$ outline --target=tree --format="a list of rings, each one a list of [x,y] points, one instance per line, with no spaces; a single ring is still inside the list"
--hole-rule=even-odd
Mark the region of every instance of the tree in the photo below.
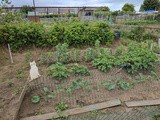
[[[103,6],[105,7],[101,7],[96,10],[97,11],[104,11],[109,12],[110,10],[111,9],[107,6]]]
[[[144,10],[160,10],[160,1],[158,0],[144,0],[143,5]]]
[[[144,5],[142,4],[139,10],[140,12],[144,11]]]
[[[6,10],[5,14],[1,14],[3,13],[2,7],[6,7],[6,6],[11,4],[10,0],[2,0],[0,4],[0,24],[7,24],[11,22],[17,22],[22,21],[21,16],[19,13],[15,12],[14,13],[14,14],[8,10]]]
[[[29,11],[33,11],[34,9],[28,5],[23,5],[20,10],[20,12],[27,14],[28,14]]]
[[[129,13],[127,14],[135,12],[134,5],[132,4],[127,3],[122,7],[122,11],[125,13]]]
[[[0,6],[2,7],[6,7],[7,5],[11,4],[11,1],[9,0],[1,0]]]
[[[111,14],[114,16],[118,16],[120,14],[120,10],[116,10],[117,11],[113,11]]]

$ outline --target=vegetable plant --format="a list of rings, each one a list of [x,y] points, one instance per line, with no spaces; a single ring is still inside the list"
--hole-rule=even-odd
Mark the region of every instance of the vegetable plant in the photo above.
[[[81,66],[77,64],[74,64],[71,68],[72,73],[75,75],[80,75],[85,76],[90,75],[90,73],[87,67],[83,66],[84,65]]]
[[[63,65],[61,64],[63,63],[58,63],[60,62],[57,63],[52,65],[47,68],[47,74],[57,79],[58,80],[62,80],[69,77],[70,76],[69,72],[71,72]]]

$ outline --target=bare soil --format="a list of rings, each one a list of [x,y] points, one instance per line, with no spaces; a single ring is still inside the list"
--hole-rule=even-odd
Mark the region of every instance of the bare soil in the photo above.
[[[84,64],[90,68],[91,76],[84,77],[79,77],[81,78],[84,80],[88,80],[91,84],[92,92],[89,92],[84,89],[78,91],[74,91],[71,96],[73,97],[68,97],[65,92],[66,91],[57,93],[58,98],[49,101],[48,103],[43,100],[37,104],[33,104],[31,101],[32,96],[36,95],[41,93],[41,89],[34,90],[26,95],[22,104],[19,115],[20,118],[34,115],[39,114],[51,112],[55,111],[55,106],[61,101],[63,101],[69,105],[69,108],[75,108],[75,107],[87,105],[104,101],[117,98],[121,99],[123,101],[133,100],[152,99],[160,98],[160,81],[155,80],[142,82],[136,85],[132,88],[126,91],[115,89],[117,90],[108,91],[107,89],[100,86],[101,82],[105,82],[109,77],[114,77],[118,69],[116,68],[106,73],[101,72],[98,70],[93,68],[90,64],[83,62],[79,64]],[[29,62],[25,61],[27,50],[21,51],[22,52],[13,53],[13,58],[14,62],[12,65],[10,62],[8,51],[6,48],[2,47],[0,49],[0,120],[11,120],[13,117],[17,108],[17,102],[23,87],[29,76]],[[32,52],[32,58],[38,63],[39,58],[40,54],[49,51],[54,51],[50,50],[33,48],[29,50]],[[130,80],[128,79],[126,71],[122,70],[117,75],[130,82]],[[45,75],[45,73],[47,66],[39,66],[39,70],[41,75]],[[74,76],[72,76],[64,82],[66,85],[78,78]],[[121,43],[119,41],[111,47],[113,49]],[[160,66],[158,64],[157,70],[160,77]],[[147,76],[148,72],[143,73]],[[59,85],[62,86],[64,85]]]

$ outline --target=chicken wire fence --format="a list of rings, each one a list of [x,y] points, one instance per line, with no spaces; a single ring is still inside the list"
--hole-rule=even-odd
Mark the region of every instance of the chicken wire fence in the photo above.
[[[35,80],[31,81],[28,85],[28,89],[26,95],[36,92],[36,93],[41,92],[41,91],[44,87],[48,87],[50,91],[56,94],[56,98],[54,100],[54,106],[62,101],[68,104],[71,108],[75,108],[80,106],[84,106],[96,103],[98,103],[106,101],[117,98],[123,100],[121,101],[126,101],[122,98],[128,99],[134,97],[140,96],[139,98],[139,99],[143,99],[143,97],[145,97],[140,95],[146,95],[146,98],[151,96],[148,95],[158,92],[157,91],[160,91],[160,86],[159,88],[157,83],[156,83],[152,85],[151,83],[145,84],[138,84],[137,88],[132,88],[128,90],[122,90],[118,89],[112,90],[110,91],[103,86],[103,82],[104,83],[109,79],[114,76],[115,76],[115,74],[118,69],[114,69],[109,73],[108,74],[100,72],[97,70],[92,70],[90,71],[91,75],[89,76],[72,76],[63,81],[59,82],[54,79],[51,77],[45,77],[43,76]],[[135,109],[129,112],[120,111],[118,112],[113,112],[102,114],[95,115],[85,114],[80,115],[76,116],[72,116],[66,119],[73,120],[124,120],[150,120],[153,115],[158,114],[160,113],[160,106],[156,106],[154,107],[146,107],[140,110]],[[86,89],[86,87],[83,87],[79,89],[74,89],[73,91],[67,92],[70,85],[71,87],[71,83],[80,78],[83,82],[89,82],[87,83],[90,89]],[[118,77],[123,78],[121,79],[126,78],[126,74],[119,74]],[[159,95],[158,93],[156,94]]]
[[[160,107],[157,106],[153,107],[149,107],[141,108],[141,110],[136,109],[132,110],[129,112],[122,112],[121,110],[121,112],[103,113],[96,114],[90,113],[83,114],[69,117],[69,118],[66,119],[71,120],[160,120],[160,116],[158,119],[158,115],[160,115]]]

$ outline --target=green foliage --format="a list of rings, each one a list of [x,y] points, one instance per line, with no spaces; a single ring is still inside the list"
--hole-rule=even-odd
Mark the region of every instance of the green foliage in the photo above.
[[[114,78],[109,79],[107,82],[102,83],[102,85],[103,87],[108,89],[109,91],[112,90],[116,89],[117,88],[123,90],[127,90],[131,88],[131,84],[125,80],[121,79],[123,78],[117,77],[116,78],[112,79]]]
[[[64,78],[68,78],[70,76],[69,72],[70,72],[65,66],[60,63],[55,63],[57,64],[54,64],[48,67],[47,70],[47,74],[59,80],[63,80]]]
[[[145,29],[141,27],[138,27],[132,30],[131,31],[129,37],[131,39],[139,42],[143,40],[143,35],[145,31]]]
[[[33,96],[32,99],[32,103],[38,103],[40,100],[40,96]]]
[[[85,51],[83,58],[84,56],[84,60],[87,62],[89,62],[96,58],[96,53],[95,49],[89,48]]]
[[[87,67],[78,65],[79,64],[74,64],[71,68],[72,73],[75,75],[79,75],[86,76],[90,75],[90,73]]]
[[[31,6],[27,5],[24,5],[20,8],[20,12],[25,13],[27,16],[28,12],[30,12],[34,10]]]
[[[127,3],[122,7],[122,11],[126,13],[133,13],[135,11],[134,6],[135,5]]]
[[[71,59],[69,55],[68,49],[66,48],[68,48],[68,44],[64,43],[65,44],[60,45],[62,44],[58,44],[56,47],[56,48],[57,62],[64,63],[68,63],[72,60]]]
[[[160,12],[155,18],[155,21],[156,19],[159,23],[160,21]]]
[[[144,10],[159,10],[160,6],[160,1],[158,0],[144,0],[143,5]]]
[[[127,21],[122,24],[131,25],[148,25],[157,24],[159,23],[155,20],[138,20],[134,21]]]
[[[11,47],[12,50],[18,50],[26,47],[30,47],[34,44],[38,47],[42,47],[46,45],[44,41],[45,37],[45,31],[44,27],[40,24],[36,23],[32,23],[30,22],[28,23],[11,24],[6,24],[3,28],[2,30],[1,28],[2,32],[2,39],[3,39],[5,44],[9,43]]]
[[[108,54],[106,50],[105,52],[103,48],[102,50],[101,52],[101,56],[100,57],[95,59],[92,61],[92,65],[99,69],[101,71],[105,72],[109,70],[114,67],[115,63],[115,57],[109,54],[109,52]]]
[[[121,56],[118,59],[116,63],[117,64],[127,69],[127,71],[133,73],[133,72],[137,72],[139,70],[146,70],[153,67],[153,64],[156,62],[157,58],[153,51],[152,51],[147,47],[142,44],[141,44],[135,43],[137,44],[131,44],[128,46],[128,50]]]
[[[79,78],[80,79],[78,79],[75,81],[71,82],[70,86],[68,86],[65,88],[67,93],[69,94],[76,90],[83,89],[83,88],[87,90],[89,93],[91,90],[91,89],[89,85],[89,83],[86,79],[86,81],[83,81],[83,80]]]
[[[102,83],[102,86],[106,88],[108,88],[108,90],[114,90],[116,88],[116,84],[114,83],[111,82],[113,81],[108,81],[110,82],[106,82]]]
[[[54,26],[48,27],[46,30],[45,26],[39,23],[26,22],[25,24],[24,22],[17,24],[13,23],[11,24],[7,24],[3,26],[0,26],[0,43],[3,44],[10,44],[12,50],[14,51],[22,49],[27,47],[31,47],[34,45],[37,47],[50,47],[58,45],[60,43],[66,43],[70,46],[76,46],[80,47],[85,45],[94,45],[96,40],[99,40],[101,44],[109,44],[113,42],[114,34],[114,33],[110,28],[106,22],[98,21],[100,22],[83,22],[75,21],[73,22],[62,22],[60,23],[56,22],[52,25]]]
[[[53,60],[54,54],[53,56],[53,52],[49,52],[41,54],[39,60],[40,58],[40,64],[50,64],[54,62]]]
[[[119,82],[116,84],[118,84],[120,89],[125,90],[127,90],[131,88],[131,87],[130,83],[122,79],[120,79],[116,82]]]
[[[63,102],[60,102],[56,107],[56,111],[58,112],[63,111],[67,109],[68,109],[68,105]]]
[[[64,37],[64,41],[67,43],[71,46],[79,46],[90,45],[94,45],[96,40],[98,40],[102,43],[100,44],[112,43],[113,39],[114,32],[111,30],[110,29],[107,23],[105,22],[95,22],[91,23],[93,22],[88,23],[84,22],[75,22],[77,23],[73,23],[65,28]]]

